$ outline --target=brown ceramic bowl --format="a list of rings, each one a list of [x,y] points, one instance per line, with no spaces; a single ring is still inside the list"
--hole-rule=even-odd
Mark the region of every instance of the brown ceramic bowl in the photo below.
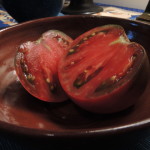
[[[71,16],[55,17],[36,20],[17,25],[9,28],[4,29],[0,31],[0,78],[0,131],[6,131],[10,133],[13,133],[22,135],[44,137],[48,138],[71,137],[86,137],[105,136],[117,134],[131,131],[136,129],[136,130],[150,126],[150,85],[149,83],[144,93],[135,106],[124,111],[119,113],[108,115],[97,115],[91,114],[82,110],[77,107],[70,101],[57,104],[50,103],[50,104],[41,101],[36,99],[26,92],[17,79],[14,68],[14,56],[16,52],[17,46],[23,42],[31,40],[35,40],[39,38],[42,33],[50,29],[55,29],[60,30],[64,32],[74,38],[86,31],[94,27],[107,24],[118,24],[123,26],[130,40],[137,42],[144,46],[147,52],[148,56],[150,56],[150,45],[149,41],[150,35],[150,25],[134,21],[126,20],[117,18],[103,17],[90,16],[86,15],[87,16]]]

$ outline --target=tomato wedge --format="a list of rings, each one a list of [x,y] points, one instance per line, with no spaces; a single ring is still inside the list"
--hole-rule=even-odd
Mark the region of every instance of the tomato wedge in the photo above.
[[[83,34],[73,41],[67,52],[64,57],[60,60],[58,71],[60,82],[62,86],[65,91],[75,103],[84,109],[96,113],[111,113],[120,111],[125,109],[133,105],[137,100],[144,90],[146,86],[147,80],[146,68],[148,64],[146,52],[142,46],[136,43],[130,42],[126,35],[124,30],[121,26],[117,25],[104,25],[106,26],[97,27]]]
[[[68,98],[60,85],[58,78],[57,68],[58,62],[60,58],[64,53],[69,45],[71,44],[72,40],[69,36],[60,31],[55,30],[51,30],[44,33],[41,38],[36,41],[32,42],[31,41],[27,42],[24,43],[20,45],[16,54],[15,61],[15,66],[17,74],[20,80],[20,81],[26,90],[32,95],[39,99],[50,102],[58,102],[66,100]]]

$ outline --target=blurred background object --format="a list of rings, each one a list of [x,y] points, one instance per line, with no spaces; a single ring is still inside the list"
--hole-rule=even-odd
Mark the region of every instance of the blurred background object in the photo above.
[[[137,17],[137,20],[145,21],[150,23],[150,0],[149,1],[145,10],[143,14]]]
[[[2,1],[2,4],[7,11],[13,18],[19,22],[22,22],[30,20],[35,19],[46,17],[57,16],[58,14],[61,10],[63,6],[63,0],[0,0],[1,3]]]
[[[145,10],[145,12],[150,13],[150,0],[149,0],[148,4]]]
[[[67,14],[73,15],[86,14],[91,14],[103,11],[103,8],[94,4],[93,0],[69,0],[71,1],[66,1],[66,4],[68,4],[68,6],[64,7],[62,11],[62,13]]]
[[[94,0],[94,2],[107,4],[121,6],[132,8],[143,9],[144,11],[146,7],[149,0]]]

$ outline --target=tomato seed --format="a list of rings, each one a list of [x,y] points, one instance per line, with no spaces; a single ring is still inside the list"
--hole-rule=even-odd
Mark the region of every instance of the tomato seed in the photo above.
[[[63,42],[62,38],[57,38],[58,42]]]
[[[31,75],[33,74],[28,74],[27,76],[27,80],[31,83],[33,84],[34,79],[35,81],[35,76]]]
[[[94,31],[91,35],[91,36],[95,36],[96,34]]]
[[[102,71],[104,67],[102,66],[101,66],[97,69],[91,74],[87,77],[87,82],[91,80],[91,79],[95,77]]]
[[[53,93],[57,92],[56,91],[56,84],[55,84],[51,82],[49,83],[48,83],[50,91]]]
[[[24,58],[24,54],[23,53],[19,53],[18,56],[20,54],[20,65],[23,72],[23,73],[28,74],[28,67],[25,63]]]
[[[46,83],[48,83],[48,86],[51,92],[54,93],[56,90],[56,84],[55,84],[51,82],[50,78],[46,78]]]
[[[25,63],[21,63],[21,67],[23,72],[27,74],[28,72],[28,67]]]
[[[79,74],[76,80],[74,81],[73,85],[77,88],[79,88],[86,83],[86,73],[84,71],[83,73]]]
[[[29,50],[27,48],[22,45],[19,47],[19,51],[22,53],[25,53]]]
[[[59,43],[63,42],[64,44],[68,46],[69,44],[69,42],[63,38],[57,35],[55,38],[54,36],[55,40],[56,38]]]
[[[68,64],[63,68],[66,70],[67,70],[74,66],[74,65],[80,63],[83,59],[84,61],[84,57],[80,57],[79,59],[69,62],[69,64]]]
[[[85,73],[89,72],[87,71],[89,70],[84,70]]]
[[[110,80],[115,81],[117,77],[116,75],[115,75],[111,77]]]
[[[20,64],[22,71],[24,74],[28,82],[29,81],[32,85],[33,83],[34,79],[35,81],[35,76],[31,75],[29,72],[28,67],[24,60],[24,55],[21,51],[20,54]]]
[[[137,54],[136,53],[132,55],[131,60],[133,61],[137,58]]]
[[[113,90],[113,86],[114,86],[116,82],[117,84],[117,80],[113,80],[111,79],[115,77],[112,76],[111,78],[107,79],[100,84],[96,89],[95,91],[96,93],[99,92],[99,94],[109,93],[109,92]]]
[[[86,37],[85,37],[76,44],[73,48],[69,50],[68,55],[70,55],[76,52],[77,52],[77,48],[86,41],[94,36],[100,32],[95,32],[90,35]]]
[[[82,40],[85,41],[89,39],[86,37]]]
[[[94,32],[90,35],[89,35],[86,37],[85,37],[78,42],[73,48],[69,50],[68,55],[70,55],[76,52],[77,52],[77,48],[86,41],[93,37],[94,36],[95,36],[100,33],[101,33],[105,34],[109,32],[109,30],[104,30],[102,31]]]
[[[78,44],[74,47],[77,48],[81,45]]]
[[[86,69],[80,74],[78,76],[76,79],[73,84],[76,88],[80,88],[82,86],[86,83],[88,82],[96,76],[102,71],[103,67],[99,67],[99,68],[89,75],[87,77],[87,73],[90,72]],[[87,68],[90,68],[91,69],[89,66]]]
[[[69,64],[74,65],[76,63],[73,61]]]
[[[50,83],[50,79],[48,77],[46,80],[47,83]]]
[[[68,53],[68,55],[70,55],[74,53],[75,53],[75,49],[70,49]]]

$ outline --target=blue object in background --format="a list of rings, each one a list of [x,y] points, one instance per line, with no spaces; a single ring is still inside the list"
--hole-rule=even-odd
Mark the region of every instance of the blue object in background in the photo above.
[[[0,4],[0,29],[11,26],[12,25],[14,25],[18,22],[14,21],[16,20],[12,18]]]

